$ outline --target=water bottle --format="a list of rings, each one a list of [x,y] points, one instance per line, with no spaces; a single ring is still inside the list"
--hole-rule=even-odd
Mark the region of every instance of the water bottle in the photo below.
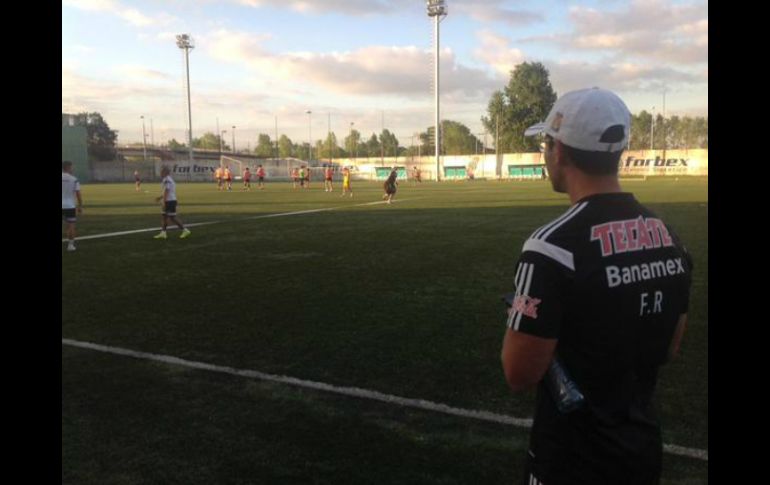
[[[576,383],[572,380],[559,360],[555,356],[546,374],[546,383],[551,395],[556,403],[558,410],[563,414],[569,413],[581,407],[585,403],[585,398],[578,388]]]

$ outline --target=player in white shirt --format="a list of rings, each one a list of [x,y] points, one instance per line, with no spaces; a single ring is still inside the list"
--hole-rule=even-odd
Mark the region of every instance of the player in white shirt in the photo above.
[[[76,236],[75,226],[77,219],[77,214],[82,213],[82,200],[80,190],[80,185],[78,179],[72,175],[72,161],[62,161],[62,216],[67,224],[68,251],[75,251],[74,241]]]
[[[175,187],[175,183],[171,177],[169,167],[163,166],[161,169],[161,175],[162,179],[161,184],[162,190],[162,194],[155,199],[159,202],[162,201],[162,231],[153,238],[158,239],[167,239],[167,235],[166,231],[169,219],[175,223],[182,231],[180,238],[185,238],[189,236],[191,232],[189,229],[185,228],[180,219],[179,220],[176,213],[177,201]]]

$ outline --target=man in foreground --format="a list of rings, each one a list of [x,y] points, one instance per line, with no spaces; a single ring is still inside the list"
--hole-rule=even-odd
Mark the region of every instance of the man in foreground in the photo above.
[[[515,392],[537,385],[537,398],[523,484],[658,484],[661,470],[662,442],[659,424],[652,405],[659,367],[676,355],[686,324],[692,263],[688,254],[674,233],[657,216],[637,202],[633,195],[622,191],[618,179],[619,159],[628,140],[631,115],[622,100],[610,91],[594,88],[569,92],[557,100],[544,123],[528,128],[525,135],[545,134],[545,161],[554,191],[569,195],[572,206],[561,216],[536,230],[524,244],[514,278],[515,292],[509,312],[501,356],[506,381]]]

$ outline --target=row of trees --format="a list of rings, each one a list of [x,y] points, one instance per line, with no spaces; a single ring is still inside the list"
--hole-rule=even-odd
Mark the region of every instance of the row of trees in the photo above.
[[[508,85],[493,94],[488,102],[487,115],[480,119],[486,131],[494,135],[499,134],[500,152],[529,152],[538,150],[539,140],[535,137],[524,137],[523,133],[527,127],[544,120],[557,98],[549,80],[549,73],[541,63],[525,63],[520,64],[512,71]],[[632,116],[630,143],[630,150],[654,149],[708,148],[708,117],[686,117],[673,116],[665,118],[659,113],[656,117],[653,125],[652,114],[644,111]]]
[[[544,120],[557,98],[549,80],[549,73],[542,64],[525,62],[515,68],[507,85],[492,95],[487,105],[487,115],[480,119],[489,136],[485,145],[483,135],[473,133],[462,123],[444,119],[441,124],[442,138],[441,155],[464,155],[494,151],[495,138],[499,136],[500,153],[538,151],[539,140],[535,137],[523,137],[524,130],[531,125]],[[341,143],[333,131],[324,139],[316,140],[312,152],[313,159],[409,156],[434,154],[434,127],[428,127],[422,132],[413,134],[408,147],[400,146],[395,135],[386,129],[365,139],[358,130],[352,129]],[[708,117],[665,117],[657,113],[654,122],[652,113],[644,111],[632,116],[630,150],[654,149],[708,148]],[[75,125],[85,126],[88,134],[88,153],[93,160],[112,160],[116,158],[117,131],[111,130],[101,114],[95,112],[72,115],[62,114],[62,124],[68,124],[71,116]],[[262,158],[289,157],[306,159],[309,155],[309,146],[307,142],[296,143],[284,134],[276,141],[264,133],[258,135],[253,153]],[[193,140],[193,148],[230,151],[231,147],[217,134],[207,132]],[[166,144],[170,150],[187,149],[185,144],[173,139]]]
[[[68,126],[71,124],[75,126],[85,126],[87,133],[87,147],[89,158],[93,160],[102,161],[115,160],[117,153],[115,146],[117,139],[117,131],[111,129],[100,113],[96,112],[83,112],[73,115],[62,113],[62,126]]]

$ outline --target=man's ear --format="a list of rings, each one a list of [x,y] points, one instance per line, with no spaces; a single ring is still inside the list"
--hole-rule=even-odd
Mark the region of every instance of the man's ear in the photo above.
[[[554,139],[554,160],[555,164],[564,167],[570,165],[569,157],[567,151],[564,146],[560,140]]]

